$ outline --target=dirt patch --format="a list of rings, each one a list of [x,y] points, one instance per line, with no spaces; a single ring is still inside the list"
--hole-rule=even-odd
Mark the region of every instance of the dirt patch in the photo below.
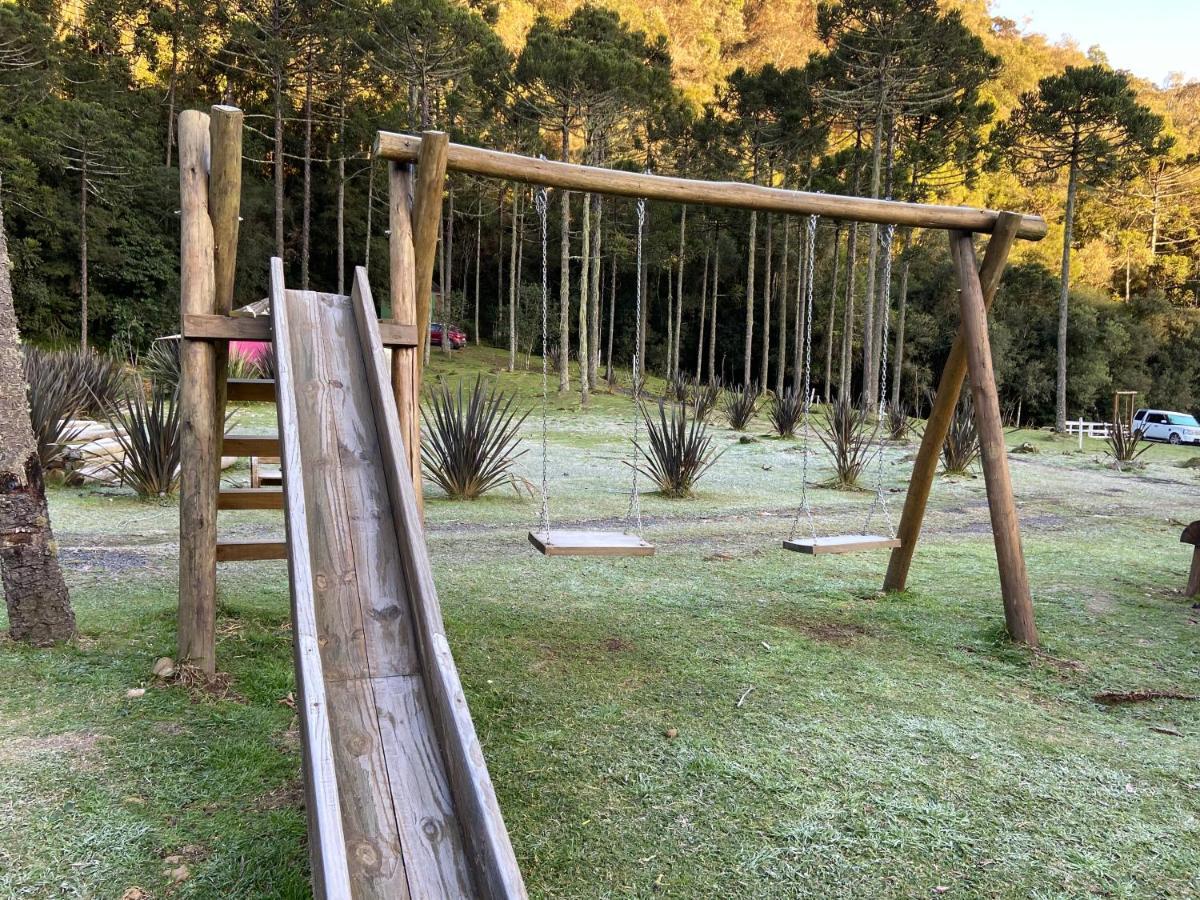
[[[633,649],[633,645],[630,641],[617,637],[610,637],[602,640],[601,645],[604,650],[611,653],[626,652]]]
[[[853,643],[859,638],[873,635],[873,631],[865,626],[857,623],[821,621],[792,616],[785,616],[777,619],[774,624],[789,629],[817,642],[845,646]]]
[[[1115,705],[1139,703],[1165,699],[1169,700],[1192,701],[1200,700],[1197,696],[1173,690],[1148,690],[1102,692],[1093,695],[1093,700],[1104,705]]]
[[[68,756],[73,759],[77,767],[87,767],[93,763],[92,757],[98,743],[104,738],[91,730],[61,733],[42,737],[19,737],[0,744],[0,765],[14,764],[32,758],[51,755]]]
[[[1085,607],[1090,614],[1097,615],[1103,615],[1114,611],[1117,606],[1117,602],[1111,595],[1104,593],[1097,593],[1085,599]]]
[[[289,808],[299,808],[303,802],[304,789],[302,780],[295,779],[261,796],[254,801],[254,808],[259,811],[265,811]]]

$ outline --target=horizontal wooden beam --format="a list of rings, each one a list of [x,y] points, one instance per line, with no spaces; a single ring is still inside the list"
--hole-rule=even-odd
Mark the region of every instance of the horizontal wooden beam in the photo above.
[[[258,435],[235,433],[230,432],[224,435],[222,455],[237,457],[260,456],[269,456],[278,457],[280,453],[278,435]]]
[[[283,508],[283,496],[281,488],[276,487],[229,488],[220,491],[218,495],[218,510],[279,510]]]
[[[911,203],[789,190],[736,182],[713,182],[600,168],[540,159],[451,143],[448,150],[447,166],[449,170],[570,190],[693,204],[750,209],[780,213],[817,215],[832,219],[927,228],[952,229],[991,234],[1000,212],[984,209]],[[389,160],[412,163],[417,160],[422,138],[418,136],[379,131],[374,146],[374,155]],[[1047,234],[1047,223],[1038,215],[1023,215],[1017,237],[1038,241]]]
[[[193,340],[228,340],[268,342],[272,340],[272,327],[270,317],[229,316],[205,314],[188,314],[183,317],[182,337]],[[380,322],[381,339],[384,346],[413,347],[418,346],[416,325],[387,322]]]
[[[227,399],[232,402],[275,402],[275,382],[271,379],[231,379],[227,383]]]
[[[216,562],[227,562],[269,560],[281,560],[287,558],[287,544],[283,541],[263,541],[230,541],[218,542],[216,546]]]

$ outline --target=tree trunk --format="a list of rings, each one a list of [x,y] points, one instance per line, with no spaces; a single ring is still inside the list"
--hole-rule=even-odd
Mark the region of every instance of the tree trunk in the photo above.
[[[449,337],[451,292],[452,288],[454,201],[453,187],[449,187],[445,215],[442,224],[443,228],[439,260],[439,288],[442,324],[443,328],[441,344],[444,353],[449,356],[453,350]]]
[[[80,340],[81,348],[86,351],[89,343],[89,258],[88,235],[88,186],[89,152],[86,143],[80,155],[80,240],[79,251],[81,303],[81,321]],[[8,278],[7,269],[4,278]],[[4,262],[7,266],[7,256]]]
[[[606,373],[606,381],[611,387],[614,382],[614,375],[612,362],[617,280],[618,269],[616,256],[614,252],[610,275],[610,289],[609,314],[607,326]]]
[[[303,183],[301,245],[301,290],[308,290],[309,285],[312,185],[312,88],[313,78],[311,48],[306,63],[306,71],[304,109],[305,132],[303,158]]]
[[[578,349],[580,389],[581,403],[586,405],[589,399],[588,361],[589,357],[589,307],[591,252],[591,194],[584,193],[582,205],[581,239],[580,295],[578,315]]]
[[[482,210],[482,195],[481,193],[477,216],[477,223],[475,267],[474,299],[475,303],[474,314],[474,339],[477,346],[480,342],[480,279],[481,257],[482,222],[483,215]]]
[[[673,330],[674,340],[672,351],[672,367],[675,375],[680,374],[680,356],[684,270],[684,262],[686,250],[686,229],[687,207],[685,204],[681,209],[678,263],[675,297],[676,295],[675,321]]]
[[[851,400],[852,380],[852,345],[855,314],[855,273],[857,259],[858,223],[852,222],[850,228],[848,238],[847,267],[848,278],[845,295],[839,383],[839,400]]]
[[[841,262],[840,249],[841,222],[836,222],[833,240],[833,253],[834,251],[832,278],[829,303],[829,313],[827,321],[827,332],[825,338],[825,358],[824,397],[827,403],[830,399],[832,388],[832,371],[833,345],[836,322],[839,271]],[[815,260],[809,260],[809,265],[815,264]]]
[[[374,186],[376,166],[375,160],[371,159],[368,163],[368,199],[366,213],[364,257],[364,267],[370,273],[370,263],[371,253],[374,192]]]
[[[708,277],[710,257],[710,248],[706,243],[705,250],[701,289],[701,302],[698,323],[698,337],[695,375],[695,379],[698,384],[703,372],[705,326],[708,288]]]
[[[517,329],[517,298],[519,289],[517,260],[520,237],[518,233],[518,225],[519,213],[522,196],[521,188],[514,188],[511,228],[510,262],[509,269],[509,360],[508,371],[515,372],[515,366],[518,342]]]
[[[788,304],[790,233],[791,217],[785,217],[784,238],[779,279],[780,284],[779,295],[777,367],[775,388],[776,396],[783,396],[787,366],[788,338],[787,334],[788,316]]]
[[[337,220],[336,224],[337,236],[337,282],[339,294],[345,294],[345,186],[346,182],[345,169],[344,135],[345,129],[345,103],[343,99],[339,109],[336,212]]]
[[[179,48],[179,24],[180,0],[174,0],[172,10],[171,61],[167,97],[167,107],[166,168],[170,168],[172,164],[172,154],[174,142],[176,91],[178,72]]]
[[[744,348],[743,386],[748,388],[751,381],[754,320],[754,300],[757,224],[757,211],[752,211],[750,216],[748,258],[746,284],[746,318],[745,323]]]
[[[31,427],[18,330],[11,289],[9,261],[2,214],[0,210],[0,567],[9,621],[9,634],[12,639],[41,646],[69,639],[75,632],[74,616],[57,557],[36,443]]]
[[[773,217],[768,213],[766,217],[764,256],[763,326],[762,357],[760,367],[760,386],[764,391],[769,389],[769,374],[772,330],[771,323],[772,300],[774,291],[773,278]]]
[[[895,409],[899,408],[901,391],[902,368],[905,346],[906,311],[910,262],[908,252],[912,230],[906,229],[903,238],[900,252],[901,266],[895,343],[890,404]]]
[[[570,214],[569,191],[563,190],[561,194],[560,278],[559,341],[559,392],[565,392],[570,390],[569,366],[570,348],[569,334],[570,322],[569,310],[570,302]],[[569,130],[565,124],[561,127],[561,158],[564,163],[569,161]]]
[[[592,197],[593,208],[591,218],[592,235],[591,240],[591,251],[592,259],[591,270],[590,299],[589,348],[587,368],[589,385],[593,390],[597,387],[600,358],[601,284],[601,222],[602,210],[601,195],[595,193]]]
[[[284,224],[284,129],[283,106],[283,75],[281,69],[277,68],[273,74],[274,104],[274,217],[275,255],[281,259],[285,259]]]
[[[1073,162],[1069,170],[1068,191],[1065,218],[1061,269],[1057,342],[1056,413],[1056,431],[1061,433],[1066,431],[1067,381],[1067,354],[1070,259],[1077,190],[1077,167]]]
[[[715,365],[715,354],[717,323],[720,254],[719,247],[719,231],[714,240],[713,269],[708,357],[709,382],[715,383],[718,377]]]
[[[665,376],[668,382],[674,375],[672,353],[674,334],[673,335],[674,312],[673,282],[672,277],[673,273],[672,266],[668,263],[666,274],[667,278],[666,343],[666,353]]]

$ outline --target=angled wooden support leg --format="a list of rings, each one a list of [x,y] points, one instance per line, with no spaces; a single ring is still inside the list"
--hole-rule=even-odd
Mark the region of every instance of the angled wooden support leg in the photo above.
[[[991,522],[997,557],[1007,629],[1011,640],[1033,647],[1039,645],[1010,475],[989,340],[986,306],[977,268],[972,236],[969,232],[951,231],[950,236],[952,252],[960,284],[960,304],[964,337]]]
[[[905,590],[933,481],[937,472],[942,447],[956,408],[968,367],[965,339],[961,328],[956,336],[942,373],[932,407],[914,464],[897,533],[901,545],[892,550],[884,586],[886,592]],[[1016,238],[1021,221],[1020,214],[1005,212],[1000,214],[996,228],[989,242],[979,274],[985,305],[989,306],[994,298],[1011,248]]]

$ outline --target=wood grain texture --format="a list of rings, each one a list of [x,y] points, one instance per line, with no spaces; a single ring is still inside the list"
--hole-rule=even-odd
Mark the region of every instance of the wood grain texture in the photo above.
[[[408,466],[386,360],[378,338],[376,312],[364,269],[355,269],[353,302],[379,442],[379,460],[386,477],[403,572],[412,610],[426,695],[474,882],[474,896],[493,898],[524,898],[526,893],[444,631],[444,627]]]
[[[835,219],[926,228],[959,229],[991,234],[999,213],[990,210],[909,203],[795,191],[734,182],[720,183],[613,170],[533,158],[481,148],[450,144],[447,151],[447,166],[450,170],[571,190],[664,201],[797,214],[813,214]],[[420,156],[431,133],[416,136],[380,131],[375,138],[374,154],[396,162],[412,162]],[[1046,222],[1037,215],[1024,215],[1017,236],[1029,240],[1039,240],[1047,234]]]
[[[905,590],[910,569],[922,528],[929,497],[940,462],[942,448],[957,406],[968,368],[965,337],[960,326],[942,372],[913,466],[897,531],[901,543],[891,554],[883,589],[888,592]],[[1019,226],[1019,217],[1010,213],[1001,213],[996,229],[989,241],[981,268],[980,279],[985,305],[989,308],[998,290],[1003,272]]]
[[[418,334],[424,343],[430,329],[433,274],[440,227],[447,161],[448,135],[442,132],[425,132],[412,159],[418,164],[412,206],[412,233],[415,266],[414,295],[416,301]]]
[[[283,493],[281,487],[264,487],[260,486],[245,488],[223,488],[218,495],[218,510],[279,510],[283,508]]]
[[[315,591],[310,564],[307,512],[302,478],[292,478],[285,487],[287,544],[295,551],[288,556],[294,647],[309,839],[310,864],[316,900],[351,898],[352,892],[332,739],[329,702],[326,696],[315,605]],[[295,391],[284,389],[277,407],[278,428],[287,438],[288,467],[295,472],[301,472],[299,425]],[[275,337],[279,348],[291,347],[289,311],[283,308],[284,290],[282,260],[271,260],[270,289],[278,314],[275,320]],[[290,352],[278,353],[276,363],[279,380],[289,389],[295,384]]]
[[[183,320],[182,335],[189,339],[221,342],[230,340],[267,342],[272,340],[272,324],[269,316],[234,316],[209,314],[205,315],[185,315]],[[380,325],[381,340],[385,346],[404,347],[413,347],[418,344],[416,326],[409,324],[387,322]]]
[[[960,306],[980,448],[993,535],[996,550],[1007,629],[1012,640],[1033,647],[1039,644],[1007,457],[1007,452],[992,361],[987,321],[987,312],[972,239],[970,233],[951,231],[950,238],[952,255],[960,284]]]
[[[273,379],[227,379],[227,399],[232,402],[276,402],[275,385]]]
[[[279,437],[275,435],[260,435],[231,432],[224,435],[222,447],[222,455],[239,457],[254,456],[281,456]]]
[[[389,274],[391,321],[397,324],[412,324],[415,331],[418,315],[415,288],[416,273],[411,204],[412,183],[411,170],[407,164],[389,163]],[[394,348],[391,358],[391,373],[393,392],[398,412],[402,439],[407,451],[407,463],[410,470],[419,511],[423,512],[423,483],[421,471],[420,446],[421,437],[419,405],[421,370],[424,347]]]
[[[841,554],[878,549],[895,548],[900,546],[901,540],[884,536],[855,534],[784,540],[783,545],[784,549],[810,555]]]
[[[533,546],[546,556],[650,556],[655,554],[655,547],[638,536],[621,532],[574,530],[552,530],[548,532],[529,532],[528,539]]]
[[[177,622],[178,658],[208,674],[215,673],[216,514],[220,435],[216,409],[215,350],[210,343],[183,339],[180,350],[181,377],[179,391],[181,443],[180,506],[179,603]],[[192,109],[179,114],[178,126],[181,238],[181,316],[215,313],[214,236],[208,208],[208,186],[210,155],[209,116]]]
[[[287,544],[283,541],[253,540],[229,540],[217,542],[215,549],[217,562],[237,562],[248,561],[281,560],[287,558]]]

